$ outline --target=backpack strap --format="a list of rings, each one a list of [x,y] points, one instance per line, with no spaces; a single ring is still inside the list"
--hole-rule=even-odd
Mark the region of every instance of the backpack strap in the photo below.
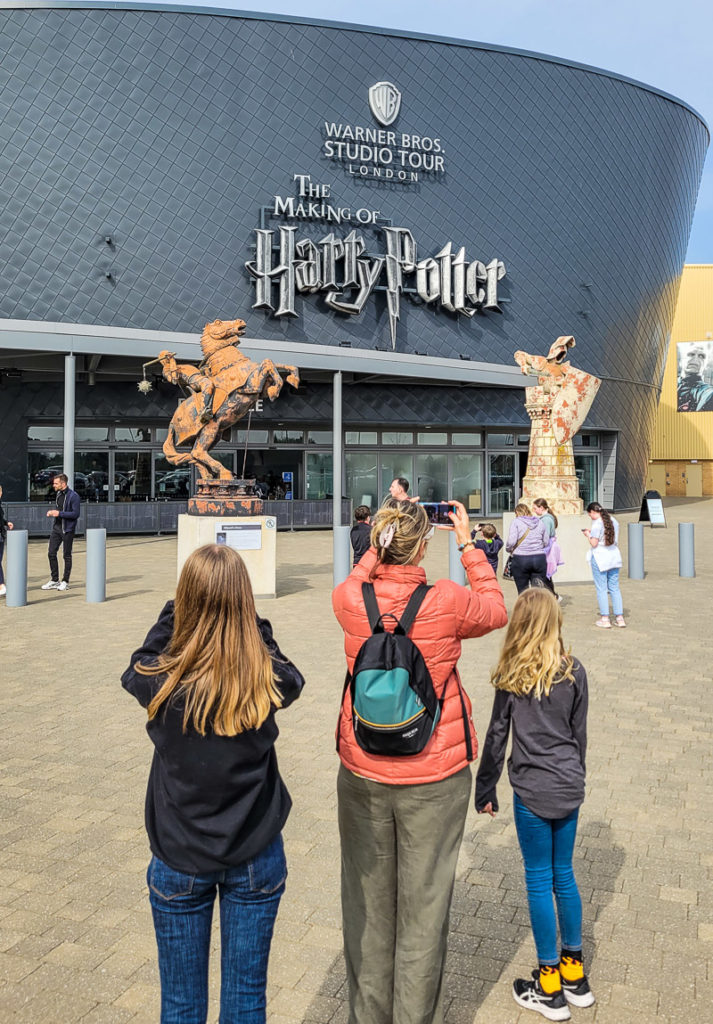
[[[383,625],[381,621],[381,615],[375,593],[373,584],[368,582],[362,582],[362,594],[368,618],[369,624],[372,634],[379,632],[384,632]]]
[[[461,681],[459,677],[457,679],[459,696],[461,705],[461,709],[464,728],[467,761],[471,763],[474,759],[474,754],[470,732],[468,716],[465,703]]]
[[[428,592],[432,588],[428,585],[424,583],[418,585],[412,593],[400,620],[397,624],[395,631],[404,635],[408,634],[415,620],[417,614]]]

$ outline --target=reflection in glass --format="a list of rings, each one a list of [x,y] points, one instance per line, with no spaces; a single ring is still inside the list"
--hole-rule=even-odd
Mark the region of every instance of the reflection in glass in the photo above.
[[[145,443],[151,441],[151,428],[143,426],[120,427],[116,426],[114,435],[116,441],[123,442]],[[162,441],[168,433],[164,429]]]
[[[417,454],[415,458],[416,474],[415,482],[411,489],[411,493],[418,496],[422,502],[430,502],[447,501],[450,496],[448,492],[447,455],[443,454],[423,455]]]
[[[489,454],[489,461],[490,513],[494,515],[514,510],[515,469],[515,454]]]
[[[109,426],[88,426],[79,424],[75,426],[74,436],[75,438],[75,443],[84,442],[104,442],[109,440]]]
[[[261,429],[254,429],[250,428],[248,446],[260,444],[265,445],[268,443],[268,431]],[[245,444],[246,434],[246,430],[242,429],[238,429],[233,431],[233,438],[234,442],[243,445]]]
[[[419,445],[433,446],[438,445],[443,445],[447,444],[447,434],[444,432],[436,432],[431,431],[427,432],[419,432],[417,435],[417,440]]]
[[[333,442],[333,432],[330,430],[310,430],[308,433],[308,440],[309,444],[322,445],[331,445]]]
[[[597,472],[597,455],[592,455],[577,454],[574,456],[575,472],[577,477],[579,489],[579,496],[583,500],[585,508],[590,502],[598,500]]]
[[[182,500],[189,497],[191,472],[190,468],[185,466],[177,467],[170,463],[162,454],[154,452],[155,498],[160,499]]]
[[[469,513],[479,513],[483,512],[482,495],[482,456],[478,454],[471,454],[459,453],[451,456],[452,492],[450,496],[463,503]]]
[[[275,429],[273,433],[273,440],[275,444],[304,444],[304,431],[291,429]]]
[[[377,433],[374,431],[347,431],[345,434],[345,444],[350,445],[377,445]]]
[[[137,452],[116,452],[114,457],[115,461],[114,474],[114,500],[118,502],[139,501],[145,501],[151,498],[151,453],[147,451]]]
[[[63,472],[63,459],[62,448],[28,453],[28,499],[32,502],[54,501],[54,490],[52,486],[52,481],[55,475]]]
[[[306,499],[323,499],[333,496],[333,459],[332,454],[307,452],[306,493]]]
[[[413,445],[413,432],[406,432],[384,431],[382,434],[382,444],[390,446],[397,445]]]
[[[377,468],[377,452],[346,452],[345,457],[345,493],[355,506],[362,504],[366,505],[374,511],[380,502],[378,489]]]
[[[514,438],[513,434],[497,433],[487,433],[487,440],[489,447],[511,447],[514,443]]]
[[[30,424],[27,429],[27,437],[29,441],[56,442],[63,442],[63,428],[61,425],[53,426],[46,426]]]
[[[78,493],[82,501],[99,502],[108,502],[109,488],[108,459],[108,452],[81,451],[75,451],[74,490]]]
[[[481,433],[479,432],[454,432],[451,436],[451,443],[454,445],[459,445],[480,446],[482,442]]]

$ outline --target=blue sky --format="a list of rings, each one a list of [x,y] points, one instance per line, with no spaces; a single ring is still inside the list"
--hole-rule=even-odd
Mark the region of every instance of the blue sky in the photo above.
[[[688,102],[713,128],[713,0],[559,0],[452,0],[415,3],[411,0],[298,0],[263,0],[259,3],[191,0],[186,6],[224,7],[235,10],[285,14],[435,34],[528,49],[596,66],[642,81]],[[713,150],[709,149],[686,261],[713,263]]]

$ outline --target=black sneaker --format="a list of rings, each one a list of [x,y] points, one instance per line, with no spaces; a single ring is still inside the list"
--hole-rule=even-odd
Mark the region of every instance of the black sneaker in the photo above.
[[[549,995],[544,992],[539,981],[539,970],[533,970],[533,980],[517,979],[513,982],[513,996],[516,1002],[523,1008],[533,1010],[539,1013],[549,1020],[556,1021],[565,1021],[570,1020],[571,1016],[563,990],[560,989]]]
[[[591,990],[586,975],[575,981],[567,981],[563,976],[561,979],[562,991],[564,992],[567,1002],[578,1007],[589,1007],[595,1003],[595,998]]]

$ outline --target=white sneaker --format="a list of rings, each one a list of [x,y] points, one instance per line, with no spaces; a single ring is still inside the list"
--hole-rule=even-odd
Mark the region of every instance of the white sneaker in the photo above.
[[[0,584],[0,596],[5,596],[6,594],[6,585],[4,584]]]
[[[60,585],[59,581],[49,580],[47,583],[41,586],[41,589],[45,591],[56,589],[59,589]]]
[[[60,581],[62,582],[58,583],[56,589],[59,591],[65,591],[69,589],[69,584],[65,581]]]

